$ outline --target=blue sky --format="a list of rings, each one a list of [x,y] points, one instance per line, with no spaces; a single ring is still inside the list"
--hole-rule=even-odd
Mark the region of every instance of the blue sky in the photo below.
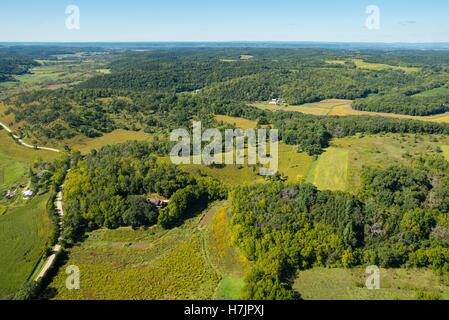
[[[445,0],[410,1],[400,0],[307,0],[158,0],[74,0],[70,1],[60,0],[2,0],[0,4],[0,41],[63,41],[68,42],[83,41],[314,41],[351,42],[449,42],[449,1]],[[80,9],[81,30],[69,30],[65,27],[66,13],[66,5],[77,5]],[[365,22],[368,16],[365,11],[368,5],[377,5],[380,9],[380,30],[370,30],[365,27]]]

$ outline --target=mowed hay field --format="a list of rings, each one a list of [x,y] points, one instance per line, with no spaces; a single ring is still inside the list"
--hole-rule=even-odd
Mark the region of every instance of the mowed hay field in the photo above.
[[[9,207],[5,215],[0,215],[0,299],[11,298],[14,293],[25,283],[33,271],[43,254],[48,240],[51,234],[51,223],[46,210],[46,206],[48,199],[48,194],[35,197],[27,203],[19,205],[15,207]]]
[[[321,155],[317,161],[313,166],[307,178],[307,182],[314,184],[319,190],[346,191],[348,186],[348,167],[349,151],[345,149],[332,147],[327,149],[325,153]]]
[[[62,266],[50,286],[56,292],[55,299],[74,299],[89,300],[110,299],[115,300],[130,299],[135,300],[184,299],[211,299],[220,280],[219,276],[215,271],[208,259],[202,234],[198,228],[199,218],[195,218],[178,228],[167,231],[156,226],[145,230],[133,230],[129,228],[123,228],[115,230],[100,230],[90,233],[86,241],[70,250],[69,259],[66,265]],[[79,267],[81,274],[81,290],[66,290],[65,284],[66,276],[65,270],[68,265],[75,265]]]
[[[338,190],[343,191],[356,192],[360,186],[361,182],[360,176],[364,166],[371,167],[384,167],[396,164],[411,164],[412,161],[423,155],[436,155],[440,154],[440,148],[444,152],[449,144],[449,137],[443,136],[421,136],[409,135],[389,134],[385,135],[358,136],[335,139],[332,142],[332,147],[329,148],[313,163],[307,176],[307,182],[312,183],[322,190]]]
[[[430,116],[414,116],[398,114],[378,112],[363,111],[352,109],[352,100],[330,99],[314,103],[299,105],[293,105],[283,106],[271,105],[267,102],[256,102],[250,104],[253,106],[263,110],[274,111],[283,111],[300,112],[306,114],[321,116],[377,116],[402,119],[409,119],[442,123],[449,123],[449,113]]]
[[[380,269],[380,290],[371,290],[367,289],[365,283],[369,275],[365,273],[365,268],[343,269],[334,269],[317,268],[300,272],[295,282],[294,289],[300,293],[302,298],[306,300],[413,300],[417,299],[423,294],[427,296],[445,300],[449,299],[449,286],[444,284],[439,277],[432,270],[422,269]]]

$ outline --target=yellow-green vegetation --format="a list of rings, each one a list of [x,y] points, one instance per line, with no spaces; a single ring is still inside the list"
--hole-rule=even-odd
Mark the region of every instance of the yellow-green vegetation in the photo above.
[[[315,103],[311,103],[300,105],[291,105],[283,106],[271,104],[267,102],[260,102],[252,103],[251,105],[263,110],[274,111],[287,111],[298,112],[315,115],[329,115],[335,107],[350,106],[352,102],[351,100],[337,99],[328,99]]]
[[[420,97],[432,97],[445,96],[449,95],[449,87],[440,87],[438,88],[437,88],[426,91],[420,93],[415,95],[415,96]]]
[[[298,105],[284,106],[272,105],[267,102],[257,102],[250,104],[253,106],[263,110],[274,111],[288,111],[321,116],[353,116],[357,115],[366,116],[379,116],[391,118],[406,119],[411,119],[425,121],[429,121],[441,123],[449,123],[449,113],[429,116],[415,116],[389,113],[377,112],[363,111],[352,109],[352,100],[332,99],[320,101],[321,102]]]
[[[375,71],[384,70],[391,70],[402,71],[406,73],[415,73],[420,71],[421,69],[416,67],[394,66],[385,64],[373,63],[368,63],[361,59],[354,59],[353,61],[357,68],[371,70],[377,70]]]
[[[0,216],[1,216],[6,213],[7,209],[8,208],[4,205],[0,204]]]
[[[109,133],[103,135],[103,136],[96,138],[77,137],[73,139],[68,141],[67,143],[72,149],[80,151],[82,154],[86,154],[95,149],[99,149],[107,145],[111,145],[118,144],[133,140],[140,141],[146,141],[150,142],[153,141],[153,136],[142,131],[128,131],[119,129]]]
[[[445,145],[447,146],[442,146],[441,148],[446,159],[449,161],[449,146]]]
[[[249,263],[246,258],[235,249],[232,245],[232,241],[229,226],[229,218],[226,205],[220,204],[216,208],[213,216],[208,221],[206,232],[206,241],[210,259],[212,263],[221,275],[221,280],[213,298],[221,300],[232,300],[239,299],[244,283],[244,276],[245,272],[249,267]]]
[[[0,130],[0,193],[4,193],[8,189],[16,186],[22,183],[26,183],[26,174],[28,169],[35,160],[42,159],[48,161],[55,160],[59,155],[57,153],[48,151],[36,150],[24,147],[16,143],[5,130]]]
[[[297,182],[305,180],[314,160],[314,158],[305,153],[298,152],[298,147],[294,146],[287,145],[283,143],[279,143],[279,172],[286,176],[290,182]]]
[[[236,127],[236,128],[245,129],[252,129],[256,127],[258,122],[239,117],[234,117],[222,115],[216,115],[215,118],[218,122],[219,121],[230,124]]]
[[[295,283],[294,288],[300,293],[302,298],[306,300],[411,300],[418,299],[423,296],[438,299],[449,299],[449,286],[443,284],[441,280],[433,271],[425,269],[381,269],[380,272],[380,290],[370,290],[366,288],[365,281],[369,275],[365,273],[365,268],[343,269],[334,269],[317,268],[305,271],[301,271]]]
[[[319,158],[312,168],[306,181],[313,183],[319,190],[346,191],[348,187],[348,167],[349,151],[345,149],[333,147],[329,147]]]
[[[0,299],[10,298],[29,278],[43,254],[49,238],[51,234],[51,225],[46,208],[48,200],[48,195],[35,196],[30,202],[19,203],[9,207],[7,213],[0,216]]]
[[[98,230],[89,234],[88,240],[70,250],[70,258],[66,265],[62,267],[50,286],[56,289],[56,299],[113,299],[147,299],[151,300],[166,299],[211,299],[220,278],[209,263],[200,231],[197,228],[199,219],[195,218],[186,222],[183,226],[167,231],[156,226],[145,230],[135,230],[124,228],[113,230]],[[80,268],[82,277],[81,290],[67,290],[65,286],[66,275],[65,270],[68,265],[75,265]]]
[[[346,61],[342,60],[327,60],[325,61],[327,64],[336,65],[345,65],[346,63]]]
[[[332,142],[332,146],[325,151],[311,167],[307,176],[307,182],[314,183],[320,190],[339,190],[343,191],[356,192],[360,184],[360,178],[361,172],[364,166],[371,167],[383,167],[400,163],[409,165],[415,159],[422,155],[437,154],[440,146],[444,153],[448,149],[444,145],[449,145],[449,138],[444,136],[421,136],[409,135],[390,134],[384,135],[357,136],[335,139]]]

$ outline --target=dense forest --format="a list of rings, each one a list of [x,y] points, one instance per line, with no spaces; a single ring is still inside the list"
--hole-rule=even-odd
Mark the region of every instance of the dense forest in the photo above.
[[[449,223],[448,216],[449,164],[441,157],[423,159],[415,168],[391,167],[384,169],[366,169],[363,175],[362,189],[357,196],[341,193],[323,192],[308,184],[293,185],[278,183],[240,187],[231,194],[232,228],[238,245],[256,265],[247,277],[244,295],[246,299],[293,299],[298,297],[291,287],[297,271],[319,266],[334,267],[351,267],[359,265],[376,265],[393,268],[405,266],[430,267],[442,274],[449,275]]]

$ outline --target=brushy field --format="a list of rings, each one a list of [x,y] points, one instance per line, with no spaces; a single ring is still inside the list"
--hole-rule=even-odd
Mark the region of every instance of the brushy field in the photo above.
[[[316,268],[309,270],[300,272],[295,282],[294,288],[300,293],[302,298],[306,300],[411,300],[418,299],[421,294],[440,299],[449,299],[449,285],[445,285],[437,275],[433,271],[424,269],[380,269],[380,290],[370,290],[366,288],[365,283],[368,276],[365,272],[365,268],[343,269],[334,269]]]
[[[107,134],[97,138],[88,138],[84,137],[82,138],[78,137],[68,141],[67,144],[74,150],[80,151],[82,154],[86,154],[95,149],[100,149],[107,145],[111,145],[118,144],[133,140],[140,141],[146,141],[150,142],[154,139],[152,135],[145,133],[142,131],[128,131],[119,129]]]
[[[446,159],[449,161],[449,146],[447,145],[443,146],[441,148]]]
[[[309,182],[314,184],[317,188],[321,190],[342,191],[346,191],[348,187],[348,167],[349,151],[345,149],[331,147],[326,150],[326,152],[321,155],[311,170],[307,179]]]
[[[69,261],[62,267],[50,286],[56,293],[55,299],[91,299],[95,300],[102,299],[120,300],[125,299],[151,300],[168,299],[211,299],[219,281],[219,277],[210,264],[207,259],[201,234],[196,228],[199,219],[193,219],[181,227],[168,231],[155,227],[145,230],[134,230],[126,228],[115,230],[99,230],[91,233],[85,242],[71,249]],[[80,268],[81,276],[81,289],[69,291],[65,287],[66,276],[65,271],[68,265],[75,265]]]
[[[221,276],[221,280],[215,292],[214,299],[223,300],[235,300],[240,298],[242,289],[244,285],[244,273],[249,269],[250,265],[246,258],[235,249],[232,245],[231,235],[229,229],[229,217],[226,205],[220,204],[215,213],[208,223],[206,231],[206,247],[208,251],[208,256],[218,272]]]
[[[283,143],[279,143],[279,172],[286,176],[289,182],[299,182],[305,180],[314,160],[314,158],[303,152],[298,152],[298,148],[294,146],[287,145]]]
[[[7,213],[0,216],[0,299],[10,298],[27,280],[42,256],[51,233],[51,223],[46,210],[46,206],[48,199],[48,194],[35,197],[28,202],[9,207]]]
[[[420,97],[432,97],[445,96],[449,95],[449,87],[440,87],[438,88],[437,88],[422,92],[418,94],[417,94],[413,96]]]

